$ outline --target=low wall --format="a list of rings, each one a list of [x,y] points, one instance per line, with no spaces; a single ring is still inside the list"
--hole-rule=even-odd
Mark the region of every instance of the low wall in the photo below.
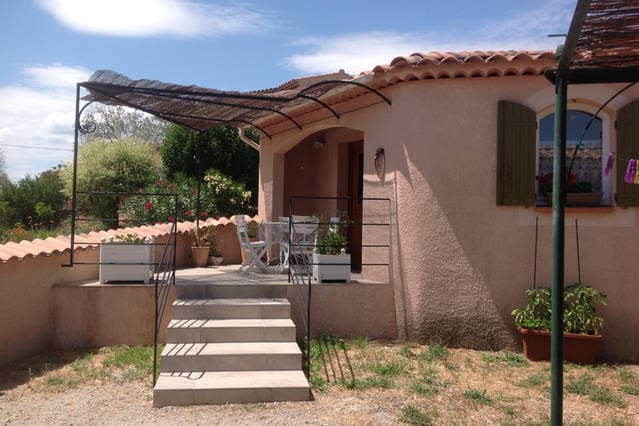
[[[60,266],[69,262],[69,252],[51,252],[48,241],[35,240],[32,245],[36,251],[29,252],[14,245],[16,254],[0,264],[0,365],[19,359],[40,353],[53,346],[64,347],[152,342],[148,334],[153,328],[145,323],[150,320],[153,324],[152,310],[152,292],[144,286],[128,289],[111,289],[107,286],[79,289],[79,282],[98,281],[98,265],[76,265],[70,268]],[[219,244],[225,263],[241,263],[241,256],[234,223],[226,221],[217,225]],[[190,239],[187,233],[179,233],[177,241],[177,267],[191,266]],[[97,247],[75,249],[75,262],[97,262],[99,256]],[[151,306],[143,312],[135,313],[133,307]],[[160,235],[155,239],[159,243],[166,241],[167,235]],[[128,329],[132,324],[143,324],[138,328]],[[119,300],[132,299],[124,306]],[[161,256],[161,250],[157,250],[156,257]]]
[[[78,284],[59,284],[53,288],[54,306],[54,347],[63,349],[70,348],[107,346],[121,344],[152,344],[154,337],[154,285],[102,284]],[[166,335],[166,329],[171,317],[171,305],[175,297],[175,288],[172,288],[167,300],[159,340],[164,343]]]
[[[311,326],[312,336],[327,335],[346,338],[362,336],[377,339],[396,339],[397,335],[393,287],[388,284],[368,284],[354,282],[347,284],[313,284],[311,298]],[[301,311],[300,307],[307,296],[307,287],[299,286],[288,286],[287,291],[287,297],[292,305],[292,316],[297,327],[298,337],[302,337],[304,326],[303,318],[307,313]]]

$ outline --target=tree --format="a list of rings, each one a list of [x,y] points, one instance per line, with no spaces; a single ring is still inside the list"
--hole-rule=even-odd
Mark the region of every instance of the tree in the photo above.
[[[152,146],[138,139],[119,139],[112,141],[100,139],[92,139],[80,147],[78,154],[77,191],[114,192],[133,192],[154,182],[159,178],[160,168],[160,161]],[[117,219],[119,199],[118,195],[90,194],[77,194],[77,208],[99,219]],[[64,190],[70,197],[72,193],[73,167],[68,163],[63,170]],[[105,225],[113,225],[118,223],[105,221]]]
[[[10,181],[7,174],[6,173],[6,160],[4,154],[4,153],[0,148],[0,188],[1,188],[10,183]]]
[[[256,196],[258,179],[259,153],[240,140],[236,128],[222,126],[203,132],[197,132],[175,125],[169,125],[166,134],[166,138],[161,150],[164,167],[168,178],[172,178],[179,173],[193,177],[203,177],[205,172],[210,169],[215,169],[234,180],[243,184]]]
[[[82,126],[93,130],[85,135],[85,141],[95,138],[109,140],[132,138],[140,139],[159,148],[165,139],[168,123],[165,121],[144,113],[137,110],[133,110],[119,106],[112,107],[99,104],[88,109],[84,114],[82,120]]]
[[[26,229],[51,228],[58,225],[67,214],[65,207],[65,197],[62,191],[63,185],[58,169],[52,169],[44,172],[34,177],[27,176],[16,183],[9,182],[0,188],[0,225],[4,228],[10,228],[21,223]]]

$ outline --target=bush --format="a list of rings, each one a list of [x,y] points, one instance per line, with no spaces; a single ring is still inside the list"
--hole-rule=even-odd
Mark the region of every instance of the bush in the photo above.
[[[118,204],[121,213],[128,219],[148,223],[158,223],[189,220],[195,220],[198,215],[202,221],[210,216],[212,217],[227,216],[246,212],[250,214],[255,210],[248,203],[250,195],[243,185],[232,180],[215,170],[209,170],[206,174],[205,181],[202,185],[200,196],[200,210],[197,209],[197,180],[179,174],[173,182],[158,180],[153,184],[143,188],[138,192],[157,195],[135,195],[121,198]],[[176,218],[175,197],[165,195],[177,195],[179,205]]]
[[[159,178],[160,161],[152,147],[140,140],[132,139],[120,139],[113,141],[107,141],[99,139],[93,139],[80,147],[78,157],[77,190],[82,191],[111,192],[123,192],[132,193],[151,184]],[[100,219],[117,219],[119,197],[115,195],[94,194],[78,194],[77,201],[78,209]],[[72,165],[68,164],[63,171],[65,191],[68,195],[72,195]],[[113,227],[116,223],[105,221],[105,225]]]
[[[27,176],[16,183],[7,182],[0,187],[0,227],[7,229],[16,229],[19,235],[21,229],[25,231],[52,228],[60,224],[67,214],[65,207],[65,197],[62,191],[63,187],[58,170],[54,169],[44,172],[35,177]]]
[[[167,135],[161,150],[163,163],[166,175],[169,179],[173,179],[179,174],[197,178],[199,174],[211,169],[217,170],[234,181],[242,184],[255,195],[257,195],[258,172],[259,166],[259,153],[242,142],[238,137],[237,128],[222,126],[200,133],[192,131],[176,125],[170,125],[167,130]],[[247,132],[252,139],[257,140],[257,135]]]

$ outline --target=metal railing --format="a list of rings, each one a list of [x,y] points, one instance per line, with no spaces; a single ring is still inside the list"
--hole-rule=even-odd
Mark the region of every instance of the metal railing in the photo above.
[[[350,201],[354,197],[346,196],[289,196],[289,221],[288,244],[289,255],[288,262],[288,281],[304,291],[295,292],[301,310],[300,315],[302,319],[305,333],[304,350],[304,369],[307,377],[310,377],[310,367],[311,357],[310,353],[312,336],[311,329],[311,306],[313,269],[315,265],[312,254],[317,247],[317,240],[313,244],[297,242],[294,238],[296,225],[309,225],[309,222],[296,222],[293,218],[295,214],[294,204],[295,200],[319,200]],[[382,202],[387,203],[388,217],[386,222],[355,222],[351,220],[335,223],[316,221],[317,229],[322,227],[335,225],[349,227],[388,227],[388,240],[380,244],[361,244],[363,258],[363,248],[387,248],[387,262],[383,263],[375,262],[362,262],[360,266],[386,266],[389,280],[392,276],[391,247],[392,240],[391,223],[391,198],[358,197],[357,202]]]
[[[177,221],[179,205],[177,194],[155,193],[101,192],[95,191],[77,191],[73,194],[87,194],[93,196],[155,196],[172,197],[174,201],[173,220],[165,242],[161,243],[153,242],[145,242],[144,246],[162,247],[162,253],[159,260],[155,261],[156,257],[155,250],[152,250],[152,256],[148,262],[106,262],[101,259],[97,262],[75,261],[75,246],[97,245],[100,249],[102,244],[117,245],[127,245],[131,243],[125,241],[103,243],[99,241],[80,241],[75,234],[77,221],[106,223],[113,222],[118,226],[122,224],[128,224],[145,225],[144,221],[136,219],[104,218],[92,218],[78,217],[75,202],[71,218],[70,251],[69,262],[62,267],[72,267],[76,265],[120,265],[124,266],[141,265],[152,267],[152,281],[154,288],[154,327],[153,332],[154,336],[153,351],[153,386],[156,382],[158,342],[165,309],[171,292],[171,288],[175,286],[175,279],[177,248]]]

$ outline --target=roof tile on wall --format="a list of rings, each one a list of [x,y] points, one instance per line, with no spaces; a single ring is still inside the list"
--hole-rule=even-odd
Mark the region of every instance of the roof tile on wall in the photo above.
[[[51,237],[44,239],[36,239],[32,241],[9,242],[4,244],[0,244],[0,262],[4,263],[14,260],[21,260],[27,257],[47,256],[67,252],[70,248],[70,237],[61,235],[56,237]],[[170,223],[123,228],[106,231],[99,231],[76,235],[75,240],[77,245],[76,250],[98,245],[101,237],[131,234],[136,234],[140,237],[160,237],[168,235],[172,227]],[[235,223],[234,218],[221,217],[217,219],[210,218],[199,222],[201,227],[216,226],[224,226]],[[196,222],[181,222],[177,224],[178,234],[185,234],[193,230],[196,226]],[[248,221],[260,221],[257,216],[252,218],[247,216]]]

